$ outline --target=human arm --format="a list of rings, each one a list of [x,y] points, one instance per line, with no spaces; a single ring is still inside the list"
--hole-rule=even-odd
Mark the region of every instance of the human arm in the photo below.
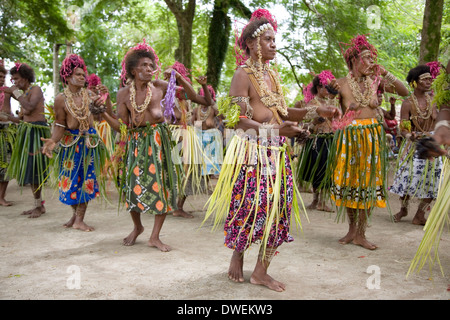
[[[16,99],[19,103],[25,115],[27,115],[31,114],[42,100],[44,99],[42,91],[39,86],[35,86],[30,89],[29,94],[30,98],[28,99],[27,99],[25,94],[20,94],[18,90],[20,90],[15,86],[11,86],[8,91],[14,99]]]
[[[398,94],[399,95],[405,97],[409,95],[409,92],[405,85],[398,79],[385,69],[383,66],[379,65],[380,73],[384,78],[380,84],[382,84],[386,92]]]

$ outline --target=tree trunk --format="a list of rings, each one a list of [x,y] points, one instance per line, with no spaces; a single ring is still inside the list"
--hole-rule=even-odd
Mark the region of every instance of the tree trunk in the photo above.
[[[225,60],[229,44],[229,39],[231,32],[231,20],[228,16],[228,12],[232,7],[238,12],[240,16],[250,19],[252,13],[240,0],[215,0],[213,14],[210,23],[208,39],[207,72],[208,81],[214,89],[217,89],[220,79],[222,67]]]
[[[441,28],[443,13],[443,8],[444,0],[426,0],[425,8],[424,13],[423,26],[421,34],[421,38],[419,60],[419,64],[423,64],[428,62],[435,61],[438,59],[440,41],[441,37]]]
[[[196,0],[188,0],[187,5],[183,9],[183,0],[164,0],[170,10],[174,14],[177,24],[178,31],[179,37],[179,42],[178,47],[175,51],[175,59],[184,65],[187,69],[191,69],[192,43],[192,29],[195,12]]]
[[[54,43],[53,48],[53,79],[54,93],[54,97],[56,97],[59,92],[59,80],[60,82],[59,75],[59,51],[61,44]]]
[[[215,0],[214,7],[209,29],[208,40],[207,67],[207,75],[208,81],[216,90],[220,80],[221,70],[227,53],[231,28],[231,20],[227,15],[229,7],[229,0]]]

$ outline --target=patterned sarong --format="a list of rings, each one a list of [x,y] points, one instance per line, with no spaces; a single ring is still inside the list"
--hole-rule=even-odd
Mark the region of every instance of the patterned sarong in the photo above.
[[[129,130],[129,139],[125,161],[126,165],[125,176],[123,180],[125,184],[124,189],[126,200],[126,206],[128,211],[159,214],[163,214],[173,210],[176,206],[177,199],[178,177],[177,173],[178,167],[172,160],[172,143],[170,133],[166,123],[159,123]]]
[[[40,186],[46,180],[48,173],[47,167],[48,163],[47,157],[41,153],[41,149],[44,143],[40,138],[50,138],[51,134],[50,128],[46,122],[39,121],[37,122],[21,122],[19,125],[15,142],[11,158],[11,163],[8,167],[7,174],[11,179],[16,179],[18,184],[22,186],[30,184]]]
[[[104,167],[107,157],[107,151],[101,139],[94,128],[90,128],[87,133],[80,134],[78,129],[73,130],[67,129],[63,137],[60,142],[61,147],[55,160],[58,166],[55,171],[59,173],[58,178],[59,200],[66,205],[74,205],[88,202],[100,195],[100,190],[97,176]]]
[[[285,137],[259,138],[246,135],[244,137],[234,136],[227,148],[227,151],[219,178],[213,194],[209,200],[209,205],[205,220],[212,214],[216,216],[215,226],[225,221],[224,232],[226,246],[239,252],[246,250],[252,243],[261,242],[264,247],[278,247],[284,242],[291,242],[294,238],[289,234],[291,214],[293,209],[296,222],[300,224],[298,200],[300,196],[298,190],[294,184],[287,145]]]
[[[432,160],[423,159],[419,159],[415,151],[414,144],[407,140],[402,146],[399,151],[400,158],[398,162],[397,169],[392,186],[389,189],[389,191],[402,197],[407,195],[411,197],[416,197],[420,199],[434,199],[437,197],[439,185],[439,180],[441,175],[442,161],[442,157],[439,157]]]
[[[356,119],[349,125],[342,130],[336,132],[330,156],[332,174],[331,197],[338,207],[344,207],[356,209],[370,209],[374,207],[386,208],[386,190],[385,186],[387,165],[386,167],[386,147],[384,130],[374,117],[373,119]]]

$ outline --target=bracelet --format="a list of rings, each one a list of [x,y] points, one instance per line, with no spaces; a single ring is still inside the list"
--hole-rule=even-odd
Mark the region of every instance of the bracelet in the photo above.
[[[450,125],[448,120],[441,120],[439,121],[435,124],[434,131],[438,131],[436,130],[441,127],[446,127],[450,129]]]
[[[388,84],[391,85],[398,79],[392,74],[393,73],[388,72],[387,73],[384,77],[387,81]]]
[[[317,112],[317,110],[318,106],[313,105],[313,106],[306,107],[307,112],[303,118],[305,120],[309,120],[315,118],[319,116]]]

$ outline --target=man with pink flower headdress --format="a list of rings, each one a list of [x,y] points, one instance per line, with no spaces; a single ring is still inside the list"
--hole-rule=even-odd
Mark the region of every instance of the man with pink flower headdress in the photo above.
[[[386,208],[386,180],[387,157],[384,131],[377,119],[379,104],[377,94],[379,88],[383,88],[386,92],[396,93],[401,96],[407,96],[409,92],[402,82],[377,63],[377,49],[369,43],[364,35],[358,35],[348,44],[344,44],[347,48],[343,54],[349,70],[348,76],[338,79],[341,106],[346,120],[346,126],[336,131],[332,147],[337,152],[332,154],[331,165],[333,169],[331,173],[331,196],[338,209],[338,221],[345,208],[349,222],[349,229],[347,235],[339,240],[340,244],[354,243],[372,251],[378,247],[366,239],[365,234],[368,219],[375,207]]]
[[[104,144],[94,127],[94,119],[90,109],[92,104],[103,105],[104,101],[98,96],[89,91],[85,88],[86,84],[87,70],[84,60],[76,54],[71,54],[63,60],[60,70],[60,77],[65,89],[55,97],[54,107],[55,117],[54,126],[51,137],[47,139],[42,139],[45,143],[41,152],[51,159],[51,175],[58,183],[59,201],[72,207],[72,215],[68,222],[63,226],[88,232],[93,231],[94,227],[87,225],[84,220],[89,202],[101,194],[105,195],[105,185],[106,177],[103,171],[108,155]],[[52,153],[58,145],[60,145],[55,154]]]
[[[147,244],[151,247],[155,247],[164,252],[170,251],[171,247],[161,241],[160,234],[166,215],[176,207],[179,179],[179,166],[174,163],[173,159],[171,135],[165,119],[174,120],[174,101],[177,90],[181,96],[186,95],[188,99],[205,103],[205,99],[197,95],[195,91],[187,81],[177,72],[170,68],[164,72],[164,76],[169,82],[157,78],[153,81],[153,74],[157,76],[161,70],[158,57],[151,46],[144,41],[127,51],[122,63],[122,73],[121,77],[124,85],[117,93],[117,109],[118,121],[103,111],[102,115],[114,129],[120,133],[120,141],[112,160],[122,163],[120,180],[120,195],[124,195],[126,208],[130,213],[133,223],[133,230],[123,241],[123,245],[128,246],[134,245],[137,238],[144,230],[141,220],[141,213],[151,213],[155,216],[153,229]],[[176,87],[176,80],[181,84],[182,88]]]
[[[35,203],[33,209],[23,212],[24,215],[29,215],[30,218],[36,218],[41,216],[45,211],[44,202],[41,197],[41,187],[47,176],[47,158],[40,153],[40,149],[43,144],[41,140],[42,137],[47,138],[50,136],[50,128],[44,115],[44,97],[40,86],[32,85],[35,80],[34,70],[28,65],[24,63],[17,63],[10,71],[13,86],[3,91],[9,94],[20,103],[21,122],[19,124],[16,138],[11,158],[11,165],[8,166],[7,175],[11,178],[15,178],[20,186],[30,185]]]

